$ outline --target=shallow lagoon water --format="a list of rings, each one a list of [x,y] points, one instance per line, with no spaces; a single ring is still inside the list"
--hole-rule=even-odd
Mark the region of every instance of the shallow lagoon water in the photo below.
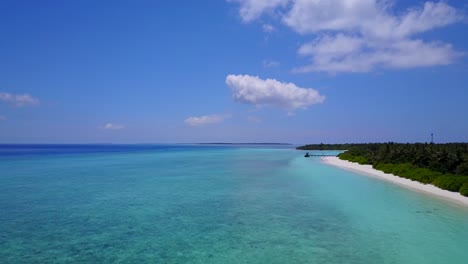
[[[67,146],[62,149],[33,147],[18,149],[14,146],[0,147],[0,263],[466,263],[468,256],[468,208],[422,193],[415,192],[396,185],[322,164],[318,158],[305,159],[302,152],[286,148],[197,146],[169,146],[91,146],[85,147]]]

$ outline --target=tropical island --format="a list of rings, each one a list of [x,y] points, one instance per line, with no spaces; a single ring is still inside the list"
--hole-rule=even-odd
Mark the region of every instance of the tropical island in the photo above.
[[[464,196],[468,196],[468,143],[448,143],[444,144],[424,143],[408,143],[404,144],[400,143],[390,142],[386,143],[352,144],[313,144],[297,147],[298,150],[346,150],[337,156],[339,159],[364,165],[371,165],[374,169],[425,184],[431,184],[441,189],[453,192],[458,192]]]

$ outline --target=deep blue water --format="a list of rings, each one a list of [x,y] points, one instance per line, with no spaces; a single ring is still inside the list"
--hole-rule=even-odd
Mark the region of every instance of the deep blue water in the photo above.
[[[291,146],[230,146],[164,145],[1,145],[0,150],[0,263],[465,263],[468,258],[468,211],[466,207],[371,178],[324,165],[316,158],[303,159],[303,152],[294,150]]]

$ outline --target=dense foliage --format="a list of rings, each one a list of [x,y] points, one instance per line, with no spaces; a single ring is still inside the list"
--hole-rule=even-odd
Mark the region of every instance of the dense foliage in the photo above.
[[[465,182],[460,189],[460,193],[465,196],[468,196],[468,182]]]
[[[387,143],[355,144],[321,144],[301,146],[297,148],[304,150],[348,150],[338,156],[342,159],[347,160],[361,164],[370,164],[376,169],[406,178],[424,183],[431,183],[443,189],[451,191],[460,192],[463,196],[468,196],[468,143],[428,144],[429,143],[403,144],[391,142]]]

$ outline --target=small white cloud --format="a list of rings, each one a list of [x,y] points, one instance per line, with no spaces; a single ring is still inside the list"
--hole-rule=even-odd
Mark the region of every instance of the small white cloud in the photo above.
[[[10,103],[18,107],[39,105],[39,99],[35,98],[28,94],[14,94],[6,93],[2,92],[4,93],[0,93],[0,101],[4,101],[5,102]]]
[[[6,116],[0,115],[0,121],[2,121],[6,120]]]
[[[262,66],[265,68],[272,68],[279,67],[280,63],[276,61],[272,60],[263,60],[262,62]]]
[[[263,122],[263,119],[257,116],[248,116],[247,119],[250,122],[255,123],[259,123]]]
[[[226,83],[231,89],[233,98],[237,101],[258,106],[271,106],[281,108],[290,111],[290,112],[296,109],[304,109],[314,104],[322,103],[325,99],[317,90],[310,88],[301,88],[292,83],[286,83],[278,81],[274,79],[269,79],[263,80],[256,76],[244,75],[228,75],[226,78]]]
[[[279,6],[283,6],[287,4],[290,0],[226,0],[229,2],[238,2],[240,5],[239,13],[241,17],[244,22],[249,22],[259,17],[266,11],[271,10]]]
[[[119,124],[107,123],[105,125],[100,128],[104,129],[113,130],[118,130],[123,129],[126,127],[124,126]]]
[[[275,31],[275,27],[269,24],[263,24],[262,27],[263,31],[267,33],[271,33],[271,32]]]
[[[196,117],[190,117],[184,120],[185,123],[191,126],[197,126],[211,124],[215,124],[223,122],[225,119],[229,118],[229,115],[226,115],[214,114],[212,115],[208,115]]]

